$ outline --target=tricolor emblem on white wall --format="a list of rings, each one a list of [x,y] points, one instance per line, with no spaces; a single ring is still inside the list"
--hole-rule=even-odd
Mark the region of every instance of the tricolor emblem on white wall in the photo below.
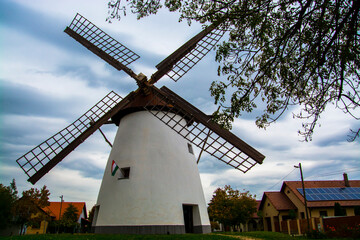
[[[114,176],[115,176],[116,173],[119,168],[113,159],[111,166],[111,175]]]

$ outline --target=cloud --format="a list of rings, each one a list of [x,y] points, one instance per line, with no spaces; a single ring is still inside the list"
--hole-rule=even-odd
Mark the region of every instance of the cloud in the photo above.
[[[47,185],[51,193],[50,197],[50,201],[60,201],[58,196],[64,195],[64,201],[77,201],[81,202],[85,201],[87,204],[87,209],[90,210],[92,206],[96,203],[97,196],[101,183],[101,179],[89,177],[84,177],[80,171],[71,169],[66,169],[61,166],[58,166],[52,170],[51,174],[45,175],[47,176],[41,179],[36,185],[39,186]]]

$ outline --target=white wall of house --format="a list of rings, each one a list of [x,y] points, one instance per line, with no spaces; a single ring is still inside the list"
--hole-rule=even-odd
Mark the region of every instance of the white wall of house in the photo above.
[[[79,218],[77,222],[80,223],[81,223],[81,219],[83,218],[86,219],[86,215],[84,210],[85,210],[83,207],[81,214],[80,212]]]

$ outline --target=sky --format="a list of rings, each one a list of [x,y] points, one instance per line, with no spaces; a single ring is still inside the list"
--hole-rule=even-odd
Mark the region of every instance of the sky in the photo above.
[[[123,44],[142,57],[129,66],[136,73],[143,73],[148,76],[156,71],[155,66],[202,29],[197,23],[188,26],[186,22],[179,22],[177,14],[162,11],[158,14],[138,21],[135,16],[129,13],[119,21],[105,22],[108,15],[107,0],[60,0],[0,0],[0,183],[7,185],[15,178],[19,193],[32,187],[40,188],[45,184],[51,193],[49,201],[59,201],[62,194],[65,201],[85,201],[89,211],[95,203],[110,149],[98,130],[74,151],[33,186],[27,181],[27,177],[15,161],[33,148],[74,121],[108,93],[113,90],[124,97],[130,92],[137,89],[135,82],[123,72],[119,72],[82,46],[63,32],[78,12]],[[293,166],[301,163],[305,180],[341,180],[345,171],[351,180],[360,180],[360,152],[359,141],[350,143],[346,141],[349,130],[359,128],[359,122],[330,105],[319,121],[322,126],[317,128],[311,142],[302,142],[302,137],[298,135],[302,121],[293,118],[293,114],[299,111],[300,107],[290,109],[274,124],[265,130],[257,128],[255,124],[256,115],[262,109],[250,114],[244,114],[234,122],[232,132],[266,156],[263,164],[258,164],[245,174],[205,154],[198,165],[206,201],[209,202],[216,188],[228,185],[241,191],[248,191],[260,200],[264,191],[280,191],[282,181],[300,181],[300,171]],[[207,114],[211,114],[216,108],[209,92],[211,81],[224,79],[216,75],[218,65],[215,61],[215,53],[211,52],[181,79],[176,83],[165,77],[156,83],[157,87],[166,86]],[[116,131],[116,125],[106,125],[101,128],[110,141],[114,139]],[[195,154],[199,154],[200,149],[195,149]]]

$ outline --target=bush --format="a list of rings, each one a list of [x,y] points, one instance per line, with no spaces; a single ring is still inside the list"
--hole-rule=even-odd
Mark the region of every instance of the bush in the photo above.
[[[325,233],[324,235],[324,233],[317,230],[313,230],[311,231],[310,231],[306,233],[306,237],[312,239],[326,239],[327,237]]]
[[[327,226],[327,229],[326,234],[328,237],[335,238],[344,237],[356,239],[360,239],[360,224],[359,224],[354,227],[352,227],[345,225],[341,227],[336,229],[335,227],[331,226]]]
[[[360,224],[356,225],[358,226],[352,227],[347,227],[347,229],[346,229],[349,235],[347,236],[350,237],[354,239],[360,239]]]
[[[218,222],[211,221],[210,223],[211,225],[211,231],[213,232],[215,230],[220,230],[220,226]]]

